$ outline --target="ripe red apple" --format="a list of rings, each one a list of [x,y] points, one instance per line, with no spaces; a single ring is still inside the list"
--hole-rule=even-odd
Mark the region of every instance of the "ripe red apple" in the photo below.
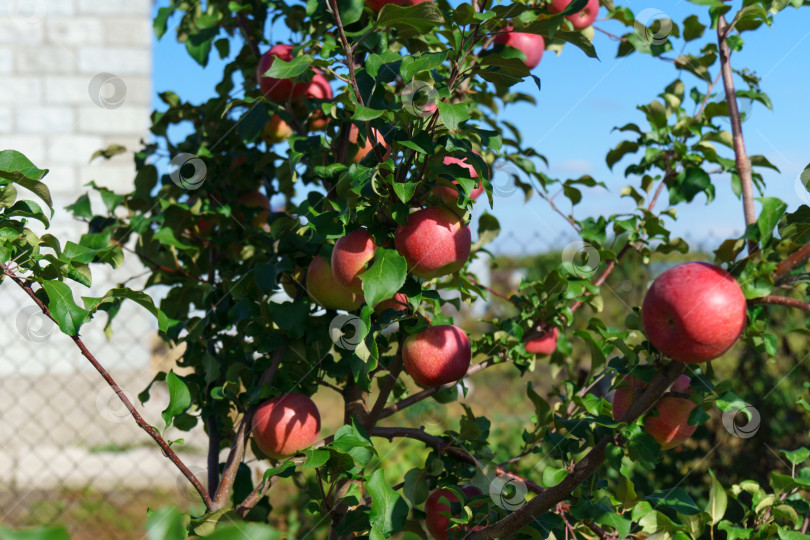
[[[581,30],[592,25],[597,18],[600,6],[599,0],[588,0],[586,6],[580,11],[565,17],[570,21],[576,30]],[[553,0],[548,6],[549,11],[553,13],[560,13],[566,9],[572,0]]]
[[[275,144],[283,141],[293,135],[293,128],[277,115],[273,115],[265,125],[262,132],[262,139],[269,145]]]
[[[459,380],[467,373],[471,360],[471,345],[465,332],[456,326],[450,325],[440,325],[430,327],[409,336],[402,343],[402,356],[404,365],[407,371],[416,382],[424,386],[438,386]]]
[[[528,69],[533,69],[539,64],[543,55],[545,44],[543,37],[535,34],[509,31],[498,34],[493,43],[509,46],[521,50],[526,57],[524,62]]]
[[[746,301],[740,286],[732,276],[717,266],[700,262],[689,262],[672,267],[656,278],[647,292],[642,305],[642,322],[649,341],[661,352],[675,360],[689,364],[710,361],[722,355],[736,342],[743,330],[746,322]]]
[[[402,293],[398,293],[392,298],[381,302],[375,306],[374,310],[375,314],[379,315],[389,309],[399,312],[405,311],[408,309],[409,303],[407,296]]]
[[[332,88],[329,82],[322,74],[319,70],[316,70],[311,81],[299,83],[294,90],[294,98],[293,108],[297,115],[302,117],[306,116],[305,100],[331,100],[333,96]],[[315,110],[310,118],[308,129],[313,130],[320,130],[325,128],[330,119],[324,114],[322,110]]]
[[[433,491],[428,497],[425,503],[426,523],[428,530],[432,536],[439,540],[447,540],[450,526],[451,505],[446,503],[451,503],[458,502],[458,498],[448,489],[439,488]],[[482,494],[480,490],[474,486],[470,485],[464,485],[461,489],[466,498],[471,498]],[[445,498],[446,502],[440,501]]]
[[[311,298],[318,304],[327,309],[352,311],[361,306],[364,300],[362,295],[357,295],[344,287],[334,279],[328,260],[322,256],[317,256],[311,261],[306,274],[306,288]]]
[[[359,163],[368,153],[372,151],[375,144],[381,144],[385,149],[384,160],[390,156],[390,146],[384,139],[377,129],[370,128],[371,138],[365,138],[364,146],[357,149],[356,153],[351,158],[352,163]],[[356,125],[352,124],[349,129],[349,142],[353,145],[358,145],[359,133],[359,129]]]
[[[366,6],[372,9],[373,11],[378,12],[387,4],[394,4],[400,6],[410,6],[418,4],[427,1],[433,1],[431,0],[366,0],[365,2]]]
[[[427,279],[443,276],[456,272],[463,267],[469,256],[471,245],[471,235],[469,227],[450,209],[442,207],[430,207],[408,215],[408,225],[396,227],[395,236],[395,248],[406,260],[411,273],[416,276]]]
[[[535,338],[527,341],[524,345],[526,352],[539,355],[551,355],[556,349],[559,333],[558,327],[553,327],[540,337]]]
[[[255,190],[243,194],[235,200],[239,205],[255,210],[247,214],[252,216],[250,223],[255,228],[262,228],[266,226],[270,215],[270,201],[268,197],[259,191]],[[245,217],[244,213],[240,211],[236,211],[234,215],[240,221],[244,221]]]
[[[376,249],[376,245],[367,231],[361,227],[337,240],[331,255],[331,266],[334,279],[353,293],[359,295],[363,295],[362,282],[359,275],[366,270],[366,264],[373,259]]]
[[[697,427],[688,424],[689,415],[697,407],[696,403],[687,398],[672,396],[665,396],[656,405],[652,414],[648,414],[644,419],[643,423],[647,432],[660,444],[664,451],[678,446],[690,437]],[[637,395],[645,390],[646,384],[629,374],[614,391],[613,402],[613,416],[615,420],[619,420],[631,406]],[[681,375],[671,386],[670,391],[685,394],[690,394],[689,387],[691,380],[687,375]]]
[[[260,59],[257,69],[257,78],[262,94],[270,100],[279,103],[284,103],[293,97],[295,82],[293,79],[280,79],[263,76],[271,67],[275,59],[279,58],[284,61],[288,62],[292,60],[292,45],[279,44],[270,48]]]
[[[459,185],[458,180],[453,180],[451,185],[437,185],[431,191],[431,193],[440,197],[444,203],[449,204],[455,203],[458,199],[459,194],[458,190],[455,186]],[[455,158],[447,156],[443,161],[444,166],[452,164],[458,165],[468,170],[471,178],[477,178],[478,174],[473,165],[467,162],[465,158]],[[484,191],[484,185],[479,181],[478,185],[473,190],[470,196],[471,199],[476,200]]]
[[[308,397],[300,393],[292,392],[267,401],[258,407],[253,417],[251,430],[255,441],[259,448],[270,457],[277,459],[293,455],[307,448],[317,441],[320,430],[320,414],[314,402]]]

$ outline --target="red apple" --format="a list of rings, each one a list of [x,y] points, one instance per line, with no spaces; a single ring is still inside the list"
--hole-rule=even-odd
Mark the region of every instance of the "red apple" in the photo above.
[[[697,427],[688,424],[689,415],[697,407],[696,403],[687,398],[672,396],[665,396],[656,405],[652,414],[648,414],[644,419],[643,423],[647,432],[660,444],[664,451],[678,446],[690,437]],[[628,410],[639,393],[643,392],[647,384],[629,374],[614,391],[613,402],[613,418],[618,421]],[[690,377],[682,374],[671,386],[670,391],[685,394],[689,394]]]
[[[273,115],[265,125],[262,132],[262,139],[269,145],[275,144],[283,141],[293,135],[293,128],[277,115]]]
[[[237,198],[236,201],[239,205],[252,209],[252,212],[248,212],[248,216],[253,216],[250,222],[253,227],[258,228],[262,228],[266,226],[270,215],[270,201],[266,195],[257,190],[245,193]],[[240,211],[236,211],[234,215],[240,221],[244,221],[246,215]]]
[[[410,6],[418,4],[430,0],[366,0],[365,2],[366,6],[372,9],[373,11],[378,12],[387,4],[394,4],[400,6]]]
[[[317,256],[311,261],[306,274],[306,288],[311,298],[318,304],[327,309],[353,311],[362,305],[364,296],[355,294],[344,287],[334,279],[328,260],[322,256]]]
[[[359,228],[337,240],[331,255],[331,266],[334,279],[353,293],[359,295],[363,295],[362,282],[359,275],[366,270],[366,264],[373,259],[376,249],[374,241],[365,229]]]
[[[406,311],[410,305],[407,296],[402,293],[398,293],[392,298],[381,302],[375,306],[374,310],[375,314],[379,315],[389,309],[399,312]]]
[[[270,48],[260,59],[257,69],[257,78],[262,94],[270,100],[279,103],[283,103],[292,98],[295,85],[294,79],[279,79],[263,76],[270,68],[277,57],[286,62],[292,61],[292,45],[279,44]]]
[[[431,190],[432,194],[437,195],[447,204],[455,203],[458,199],[459,194],[458,190],[455,186],[459,184],[457,180],[453,180],[451,185],[438,185]],[[471,178],[477,178],[478,174],[473,165],[467,162],[465,158],[455,158],[447,156],[443,161],[444,166],[454,164],[462,167],[468,170]],[[473,189],[470,198],[474,200],[478,198],[484,191],[483,184],[479,181],[478,186]]]
[[[439,540],[447,540],[450,526],[451,505],[446,503],[451,503],[458,502],[458,498],[450,490],[440,488],[433,491],[428,497],[425,503],[426,523],[428,530],[432,536]],[[481,491],[473,485],[464,485],[461,489],[466,498],[470,498],[481,495]]]
[[[556,349],[559,333],[558,328],[553,327],[542,336],[527,341],[524,345],[526,352],[539,355],[551,355]]]
[[[461,269],[469,257],[471,245],[471,235],[469,227],[452,211],[443,207],[430,207],[408,215],[408,224],[397,228],[395,232],[395,248],[406,260],[411,273],[416,276],[427,279],[448,275]]]
[[[566,16],[566,19],[570,21],[576,30],[581,30],[592,25],[597,18],[600,6],[599,0],[588,0],[586,6],[581,10],[573,14]],[[572,0],[553,0],[548,6],[549,11],[553,13],[560,13],[566,9]]]
[[[456,326],[450,325],[440,325],[430,327],[409,336],[402,343],[402,356],[404,365],[407,371],[416,382],[424,386],[438,386],[459,380],[467,373],[471,360],[471,345],[465,332]]]
[[[293,455],[307,448],[317,441],[320,430],[320,414],[314,402],[308,397],[302,394],[294,392],[279,396],[264,403],[258,407],[253,417],[251,431],[257,445],[264,453],[273,458],[278,459]]]
[[[545,44],[543,37],[535,34],[509,31],[498,34],[494,41],[497,44],[505,45],[521,50],[526,57],[524,62],[528,69],[533,69],[539,64],[543,55]]]
[[[377,129],[371,128],[371,139],[367,138],[364,139],[364,145],[362,148],[358,148],[356,153],[351,158],[352,163],[359,163],[367,155],[372,151],[375,144],[381,144],[385,149],[383,160],[387,160],[390,155],[390,146],[384,139]],[[349,129],[349,142],[353,145],[358,145],[359,133],[359,129],[356,125],[352,124]],[[376,142],[372,143],[372,139]]]
[[[661,352],[675,360],[689,364],[710,361],[722,355],[736,342],[743,330],[746,322],[746,301],[740,286],[732,276],[720,268],[707,263],[691,262],[672,267],[656,278],[647,292],[642,305],[642,322],[649,341]]]
[[[332,88],[329,82],[318,69],[317,69],[311,81],[299,83],[294,90],[295,97],[294,108],[297,114],[303,117],[306,116],[306,110],[304,104],[305,100],[331,100],[333,96]],[[318,109],[313,112],[308,126],[310,130],[320,130],[326,127],[330,119],[324,114],[322,110]]]

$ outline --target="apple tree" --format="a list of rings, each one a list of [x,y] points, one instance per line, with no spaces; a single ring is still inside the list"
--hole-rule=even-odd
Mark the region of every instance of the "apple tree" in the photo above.
[[[765,484],[748,478],[702,474],[686,482],[692,466],[712,466],[713,454],[689,444],[697,429],[715,418],[743,438],[757,413],[711,363],[735,347],[775,358],[784,335],[770,323],[781,312],[808,312],[806,262],[810,256],[810,207],[788,212],[786,203],[767,194],[763,170],[776,169],[764,155],[747,155],[738,98],[772,107],[757,75],[732,63],[746,36],[806,5],[802,0],[692,0],[694,13],[681,21],[641,16],[609,0],[573,0],[510,3],[389,0],[211,0],[203,4],[171,0],[153,22],[159,40],[174,32],[193,60],[205,67],[213,54],[226,61],[215,95],[199,105],[165,91],[150,123],[152,138],[134,153],[138,173],[128,194],[95,186],[67,209],[89,227],[78,244],[31,232],[31,219],[47,224],[53,211],[43,172],[14,150],[0,153],[0,249],[4,281],[18,285],[70,337],[200,496],[199,508],[158,510],[149,516],[151,537],[318,538],[608,538],[806,538],[810,512],[806,447],[785,449],[793,473],[772,473]],[[623,163],[627,186],[615,186],[593,177],[553,178],[542,169],[544,159],[499,112],[542,91],[542,56],[567,47],[597,60],[592,36],[605,19],[627,30],[615,38],[618,56],[635,55],[638,65],[666,60],[673,67],[659,94],[639,107],[646,122],[617,124],[625,139],[605,156],[611,168]],[[171,393],[161,426],[150,427],[81,339],[81,327],[104,311],[108,325],[127,299],[154,313],[163,341],[182,350],[179,368],[156,377]],[[469,270],[473,260],[491,261],[502,185],[494,183],[493,168],[507,166],[528,203],[559,214],[582,241],[515,292],[495,290]],[[741,203],[745,233],[716,245],[713,263],[692,262],[673,267],[656,278],[641,302],[618,325],[603,321],[604,285],[617,270],[691,248],[668,230],[680,206],[715,198],[715,185],[728,180]],[[494,440],[492,421],[464,401],[467,381],[487,385],[483,371],[514,370],[522,377],[544,364],[553,366],[554,380],[543,388],[517,381],[509,391],[527,394],[526,428],[506,441]],[[122,286],[77,302],[67,280],[88,287],[94,264],[118,265],[132,255],[150,271],[144,291]],[[198,427],[208,435],[208,468],[205,479],[188,469],[165,434]],[[438,430],[401,420],[407,410],[428,400],[461,403],[464,412],[451,429]],[[633,201],[633,211],[575,219],[573,209],[599,185]],[[482,322],[486,332],[468,332],[451,315],[463,304],[495,297],[510,308]],[[340,427],[327,431],[313,396],[326,392],[340,406]],[[269,503],[274,489],[290,494],[289,508],[280,512]],[[380,450],[404,440],[416,441],[414,454]],[[20,198],[15,185],[34,193],[40,202]],[[536,82],[530,94],[514,90],[524,80]],[[679,470],[677,479],[650,471]],[[802,398],[796,412],[810,410]]]

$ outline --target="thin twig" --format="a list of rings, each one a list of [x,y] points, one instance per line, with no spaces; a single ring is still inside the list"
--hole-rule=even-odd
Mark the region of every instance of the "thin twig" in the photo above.
[[[213,502],[206,490],[199,480],[188,468],[156,430],[146,422],[114,379],[97,360],[78,335],[70,336],[84,357],[85,357],[113,390],[134,419],[138,426],[146,432],[160,447],[167,458],[173,463],[195,488],[209,511],[213,507]],[[15,274],[4,264],[0,264],[3,273],[24,290],[46,316],[56,323],[48,308],[43,301],[39,298],[25,279]]]
[[[806,262],[810,257],[810,242],[808,242],[777,265],[776,269],[773,274],[774,281],[777,282],[788,276],[792,270]]]
[[[810,303],[802,301],[797,299],[774,295],[769,295],[762,297],[749,300],[751,303],[760,304],[774,304],[797,308],[806,311],[810,311]]]

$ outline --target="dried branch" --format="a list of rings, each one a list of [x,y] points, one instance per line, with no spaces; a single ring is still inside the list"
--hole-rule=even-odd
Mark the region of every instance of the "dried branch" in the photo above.
[[[213,501],[204,487],[196,477],[188,468],[156,430],[146,422],[114,379],[87,348],[78,334],[70,337],[85,357],[113,390],[134,419],[138,426],[146,432],[158,445],[166,456],[190,482],[198,493],[210,512],[213,505]],[[39,298],[25,279],[15,274],[5,264],[0,264],[0,268],[6,276],[22,288],[46,316],[56,323],[45,303]]]

